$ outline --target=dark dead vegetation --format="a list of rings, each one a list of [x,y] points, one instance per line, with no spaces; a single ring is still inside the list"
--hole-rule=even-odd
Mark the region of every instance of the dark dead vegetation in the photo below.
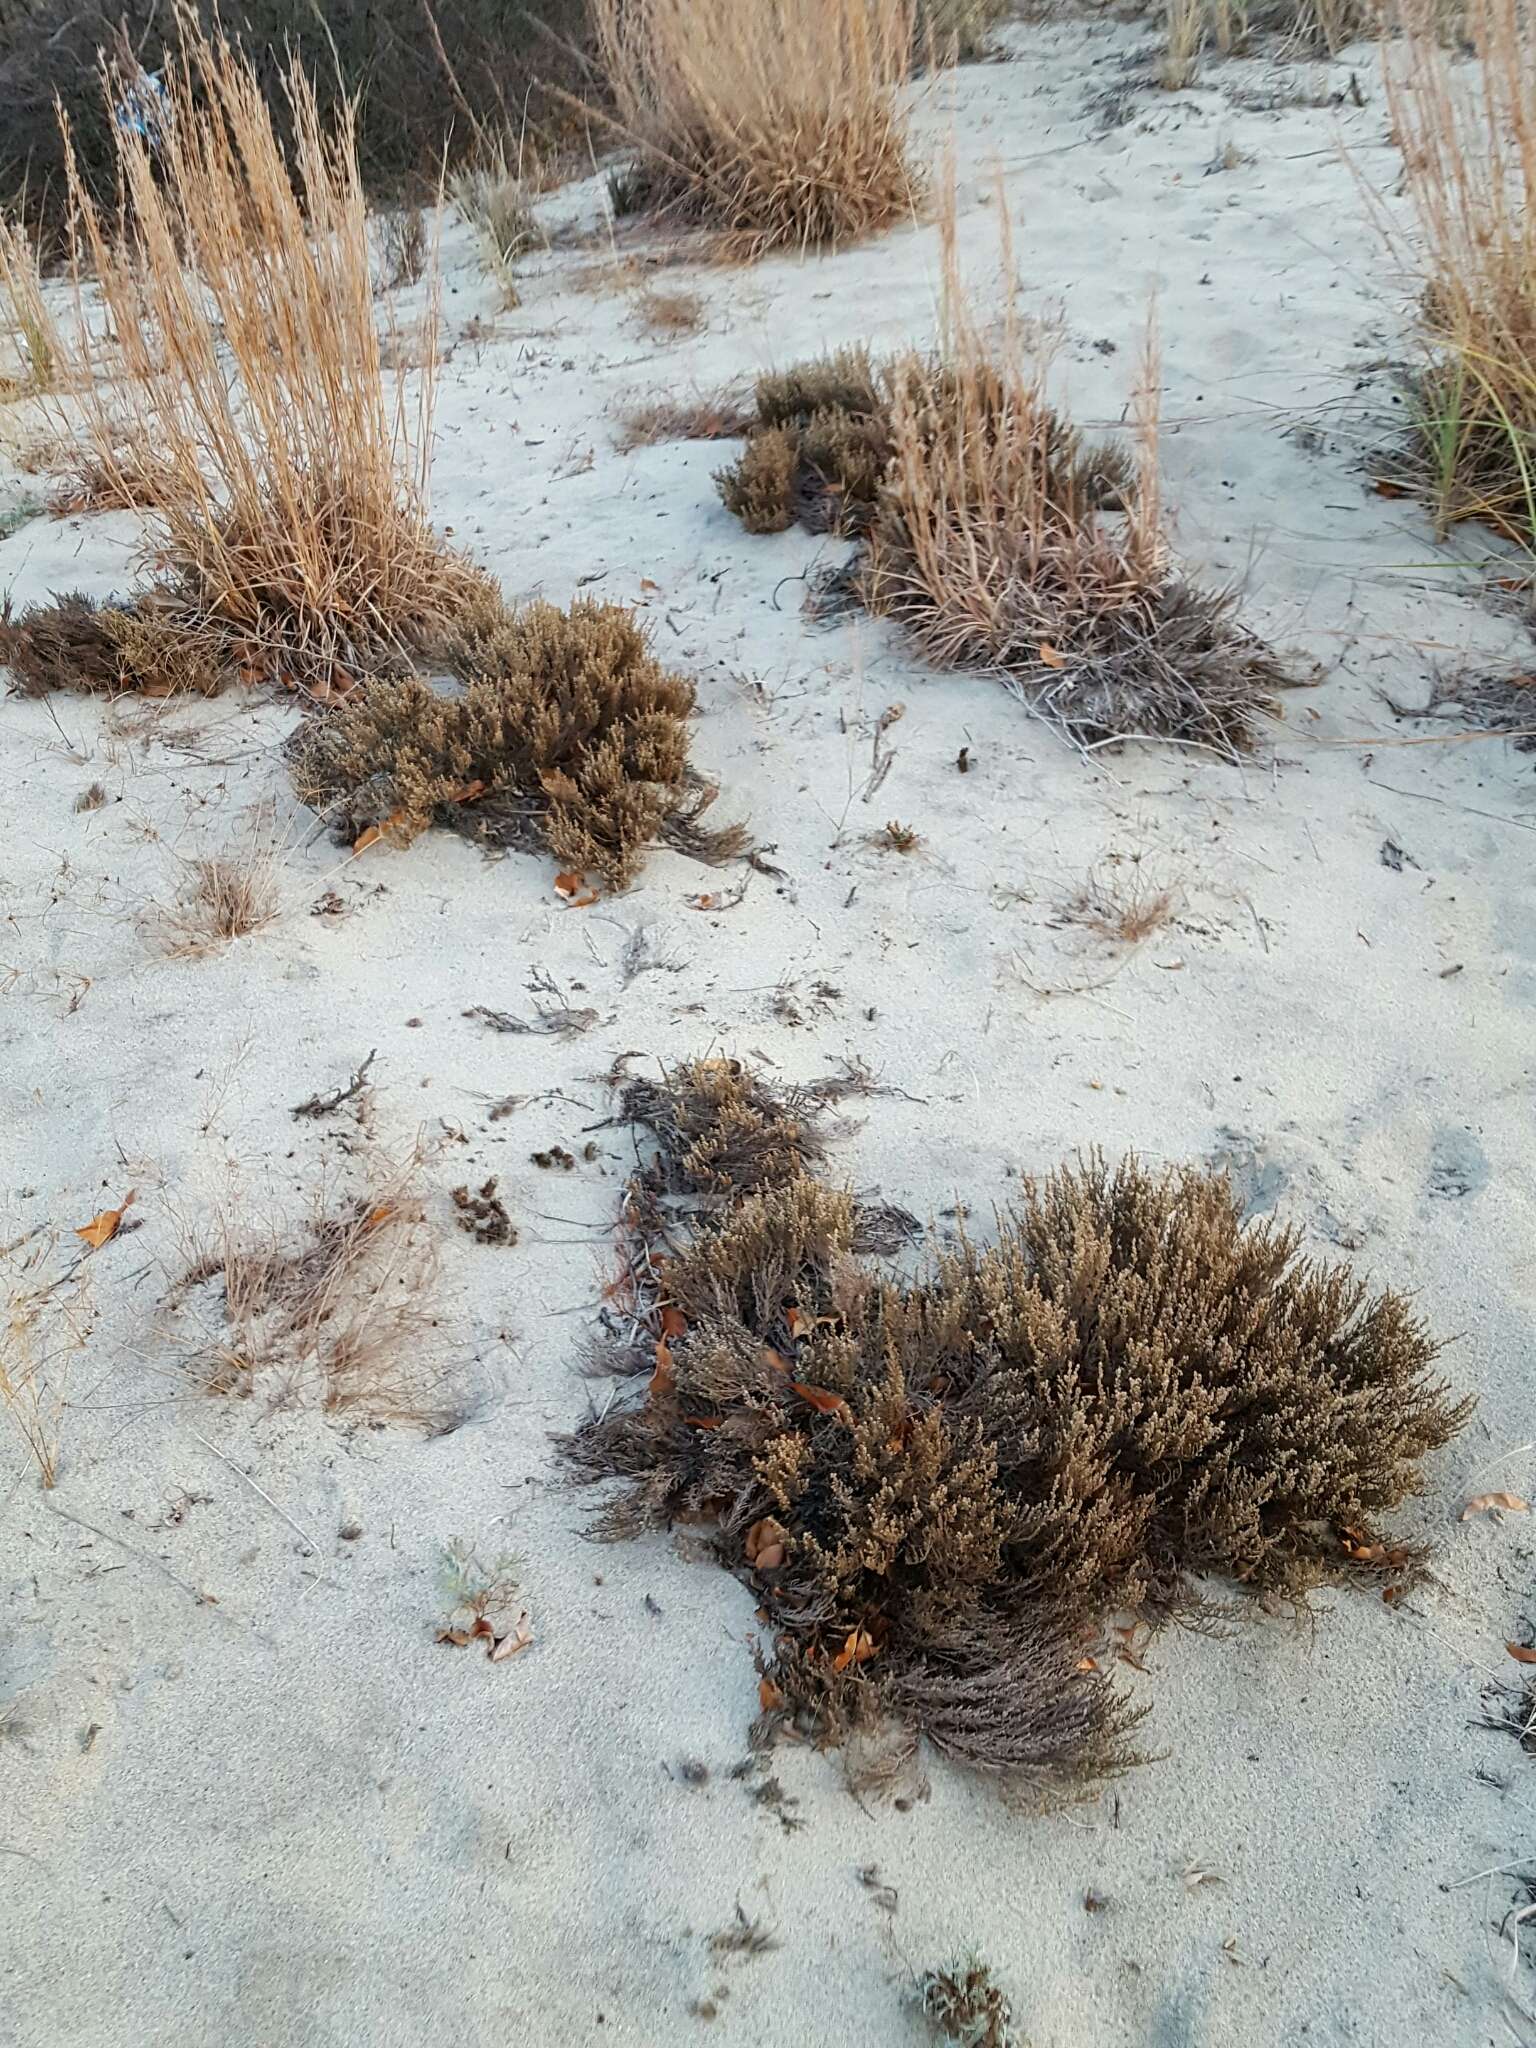
[[[898,1279],[861,1249],[858,1204],[823,1178],[826,1105],[807,1089],[779,1089],[736,1061],[711,1058],[626,1087],[620,1113],[650,1139],[623,1208],[623,1256],[596,1362],[638,1385],[561,1441],[562,1458],[578,1481],[609,1484],[595,1531],[612,1539],[690,1519],[714,1524],[721,1558],[760,1599],[762,1736],[788,1724],[829,1743],[880,1729],[916,1737],[1022,1793],[1053,1797],[1133,1763],[1138,1712],[1100,1667],[1109,1617],[1212,1626],[1243,1611],[1235,1595],[1296,1611],[1319,1584],[1411,1576],[1418,1553],[1383,1536],[1378,1519],[1419,1488],[1421,1461],[1459,1429],[1468,1412],[1430,1372],[1438,1348],[1403,1298],[1304,1257],[1296,1232],[1248,1222],[1224,1176],[1087,1159],[1027,1184],[988,1245],[931,1243],[916,1278]]]

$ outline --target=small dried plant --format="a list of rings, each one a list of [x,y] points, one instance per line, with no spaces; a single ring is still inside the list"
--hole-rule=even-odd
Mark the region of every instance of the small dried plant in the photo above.
[[[120,198],[105,206],[69,155],[70,194],[112,336],[114,376],[84,382],[77,403],[91,451],[105,476],[131,498],[139,475],[154,474],[157,555],[190,622],[224,637],[246,668],[323,677],[383,660],[456,607],[468,573],[430,532],[426,506],[436,363],[429,353],[411,390],[385,391],[371,271],[368,220],[355,144],[355,106],[343,99],[333,126],[323,125],[312,85],[295,59],[286,78],[294,143],[287,157],[255,69],[225,42],[205,40],[189,25],[165,69],[166,111],[150,136],[116,124]],[[109,98],[122,96],[125,81],[109,67],[102,82]],[[82,348],[89,328],[82,304],[77,321]]]
[[[329,1414],[443,1429],[457,1416],[451,1374],[434,1335],[438,1328],[436,1248],[419,1183],[424,1154],[419,1146],[398,1161],[366,1144],[349,1161],[349,1185],[318,1188],[307,1219],[297,1227],[272,1209],[271,1190],[261,1200],[247,1196],[235,1173],[206,1218],[183,1224],[187,1261],[167,1300],[177,1315],[195,1314],[203,1330],[186,1353],[188,1373],[209,1393],[321,1408]]]
[[[49,1233],[26,1233],[0,1250],[0,1316],[0,1403],[37,1471],[42,1487],[52,1490],[59,1476],[63,1422],[68,1410],[68,1391],[71,1367],[90,1336],[92,1317],[87,1282],[77,1263],[64,1262],[57,1239]]]
[[[950,2048],[1026,2048],[1014,2030],[1011,2007],[985,1961],[973,1954],[947,1967],[925,1971],[917,1984],[921,2009],[939,2039]]]
[[[638,166],[625,183],[628,201],[721,231],[731,252],[749,260],[775,249],[833,245],[860,238],[912,214],[917,179],[907,153],[907,115],[900,93],[910,71],[914,32],[913,0],[593,0],[599,60],[613,95],[619,129],[638,151]]]
[[[503,1552],[490,1559],[483,1558],[471,1540],[457,1536],[444,1546],[440,1566],[441,1595],[448,1613],[447,1627],[460,1626],[465,1618],[495,1620],[520,1591],[521,1560],[512,1552]]]

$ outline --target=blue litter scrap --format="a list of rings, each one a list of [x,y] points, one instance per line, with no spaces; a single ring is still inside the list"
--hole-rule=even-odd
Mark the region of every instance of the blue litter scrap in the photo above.
[[[137,78],[114,107],[113,116],[117,126],[127,132],[139,135],[152,145],[157,142],[171,121],[171,103],[162,75],[141,70]]]

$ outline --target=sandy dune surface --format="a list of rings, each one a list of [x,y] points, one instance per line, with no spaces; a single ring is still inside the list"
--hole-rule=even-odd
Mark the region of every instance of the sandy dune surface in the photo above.
[[[1495,742],[1417,747],[1386,701],[1423,702],[1435,663],[1517,643],[1413,504],[1373,494],[1362,457],[1391,434],[1410,296],[1365,218],[1361,181],[1401,204],[1374,58],[1221,64],[1176,96],[1136,82],[1147,31],[1089,18],[1008,29],[1009,62],[968,67],[921,94],[917,130],[933,160],[955,148],[963,260],[980,303],[997,292],[999,200],[1011,216],[1024,312],[1060,322],[1059,387],[1085,426],[1120,421],[1154,289],[1163,340],[1165,482],[1178,551],[1204,579],[1241,583],[1251,625],[1317,669],[1264,752],[1240,769],[1183,747],[1075,753],[990,680],[931,673],[872,619],[808,624],[802,579],[842,543],[744,534],[717,501],[718,446],[617,447],[624,405],[718,386],[838,343],[927,341],[937,319],[938,240],[921,224],[829,258],[668,272],[707,303],[698,335],[649,339],[602,223],[601,178],[552,194],[518,309],[500,313],[465,228],[446,228],[435,517],[517,597],[588,592],[642,608],[663,659],[698,682],[695,756],[772,862],[727,909],[691,901],[737,884],[662,851],[628,894],[573,912],[531,855],[490,860],[446,833],[350,858],[292,806],[280,749],[293,714],[269,703],[0,702],[0,1104],[8,1239],[136,1201],[89,1269],[94,1330],[72,1373],[55,1489],[8,1443],[0,1485],[0,2040],[17,2048],[436,2048],[436,2044],[920,2043],[916,1975],[972,1945],[990,1961],[1032,2048],[1457,2048],[1530,2039],[1531,1974],[1498,1929],[1520,1886],[1533,1828],[1529,1765],[1511,1740],[1475,1726],[1531,1599],[1527,1523],[1457,1516],[1477,1491],[1533,1492],[1532,998],[1536,998],[1536,794],[1530,758]],[[1167,1632],[1124,1677],[1158,1758],[1074,1810],[1032,1818],[939,1762],[904,1812],[850,1798],[835,1758],[791,1748],[739,1777],[756,1700],[750,1594],[702,1557],[698,1531],[605,1549],[553,1467],[549,1438],[609,1392],[580,1375],[632,1148],[604,1075],[716,1049],[750,1055],[792,1081],[862,1060],[889,1090],[853,1105],[832,1170],[949,1231],[1078,1147],[1228,1163],[1251,1206],[1416,1301],[1450,1342],[1443,1368],[1481,1406],[1402,1523],[1435,1548],[1430,1581],[1393,1608],[1368,1593],[1323,1596],[1310,1626],[1258,1621],[1225,1641]],[[445,1433],[333,1424],[299,1403],[211,1398],[187,1374],[200,1328],[164,1298],[221,1203],[297,1218],[312,1190],[418,1144],[442,1290],[424,1345],[453,1381]],[[273,830],[281,916],[212,958],[164,958],[145,907],[174,897],[181,862]],[[35,516],[0,541],[0,583],[20,601],[127,586],[134,520]],[[512,1553],[534,1643],[504,1664],[436,1645],[444,1546]],[[1135,946],[1106,939],[1064,913],[1089,876],[1140,866],[1173,915]],[[496,1176],[520,1239],[492,1249],[456,1229],[450,1189]],[[475,1006],[531,1017],[551,1002],[597,1013],[581,1036],[495,1032]],[[373,1055],[366,1093],[326,1118],[292,1114]],[[626,979],[625,946],[642,926],[666,964]],[[739,1913],[773,1941],[758,1954],[715,1943]],[[905,856],[871,842],[892,818],[921,835]]]

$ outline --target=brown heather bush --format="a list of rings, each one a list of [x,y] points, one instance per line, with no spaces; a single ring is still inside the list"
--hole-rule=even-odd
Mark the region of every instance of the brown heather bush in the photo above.
[[[568,614],[543,603],[512,614],[486,589],[437,651],[450,680],[414,675],[377,679],[336,709],[315,711],[295,735],[290,757],[295,784],[304,802],[329,812],[352,837],[375,825],[405,839],[436,821],[493,843],[547,848],[560,863],[621,889],[635,877],[647,847],[659,839],[705,859],[724,860],[746,843],[739,830],[706,831],[697,821],[716,793],[688,768],[687,723],[694,701],[692,686],[657,663],[633,612],[621,607],[579,601]]]
[[[1409,471],[1428,491],[1440,529],[1463,519],[1482,519],[1528,548],[1536,548],[1536,119],[1536,53],[1523,0],[1467,0],[1464,25],[1480,60],[1474,75],[1453,67],[1422,0],[1400,0],[1398,18],[1406,36],[1382,51],[1389,105],[1419,226],[1423,285],[1421,317],[1430,360],[1417,385],[1416,442]]]
[[[1247,1222],[1223,1176],[1089,1160],[1028,1184],[989,1246],[930,1247],[926,1269],[906,1282],[859,1256],[856,1205],[812,1175],[822,1145],[811,1092],[784,1099],[733,1062],[709,1061],[629,1089],[623,1105],[658,1141],[626,1199],[628,1275],[603,1361],[614,1372],[650,1374],[643,1397],[609,1404],[561,1445],[579,1479],[615,1482],[596,1529],[610,1539],[700,1516],[717,1524],[720,1553],[772,1617],[762,1687],[770,1721],[790,1716],[827,1739],[892,1723],[968,1764],[1044,1794],[1124,1766],[1136,1717],[1093,1656],[1113,1613],[1209,1625],[1222,1615],[1205,1582],[1298,1608],[1319,1583],[1411,1575],[1415,1554],[1381,1535],[1377,1519],[1418,1489],[1420,1462],[1459,1429],[1469,1409],[1429,1375],[1437,1347],[1402,1298],[1302,1257],[1297,1233]]]
[[[16,616],[8,599],[0,609],[0,667],[9,670],[15,687],[24,695],[41,696],[56,690],[109,694],[137,693],[149,696],[216,693],[227,680],[226,653],[217,635],[199,636],[174,601],[162,601],[157,594],[124,604],[99,604],[80,593],[70,593]]]
[[[907,152],[907,119],[900,92],[910,72],[914,27],[911,0],[592,0],[600,63],[612,94],[619,128],[638,153],[637,165],[618,187],[625,205],[718,231],[732,254],[751,259],[780,248],[799,249],[845,244],[912,215],[916,180]]]
[[[97,203],[71,155],[70,192],[113,337],[113,376],[83,382],[78,403],[95,463],[129,495],[136,475],[155,476],[155,548],[190,630],[222,637],[241,666],[309,685],[373,666],[452,614],[470,586],[470,573],[431,533],[426,510],[435,362],[427,354],[411,402],[385,388],[369,258],[368,220],[355,149],[355,107],[343,101],[332,128],[323,127],[312,86],[295,61],[287,77],[295,143],[286,157],[253,67],[224,44],[189,35],[166,72],[169,111],[153,139],[116,129],[121,198],[111,209]],[[109,68],[101,82],[109,99],[127,90],[123,75]]]

